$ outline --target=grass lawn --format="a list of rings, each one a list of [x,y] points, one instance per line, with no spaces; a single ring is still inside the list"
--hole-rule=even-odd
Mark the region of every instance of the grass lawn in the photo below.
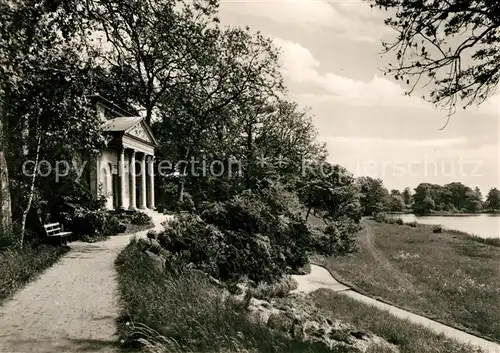
[[[332,351],[321,345],[297,341],[271,331],[264,327],[250,323],[246,317],[244,308],[233,302],[221,302],[221,290],[208,282],[205,278],[191,274],[174,277],[154,270],[151,260],[139,250],[136,244],[131,243],[118,257],[116,262],[120,293],[123,306],[123,316],[119,324],[119,332],[125,342],[133,330],[130,326],[136,326],[136,330],[143,333],[139,336],[151,342],[159,340],[164,352],[257,352],[295,353],[347,352],[344,350]],[[142,324],[127,325],[129,321]],[[160,335],[168,338],[159,339]],[[147,325],[147,330],[141,325]],[[158,333],[151,332],[151,328]]]
[[[415,228],[404,225],[394,225],[364,221],[365,228],[359,232],[358,241],[361,249],[358,253],[343,257],[325,259],[321,258],[314,259],[326,266],[335,277],[363,293],[463,330],[500,342],[500,247],[481,243],[462,234],[452,232],[432,233],[432,227],[421,225]]]
[[[441,335],[438,335],[426,328],[413,324],[408,321],[395,318],[389,313],[359,302],[344,295],[327,290],[319,290],[311,294],[315,302],[319,307],[324,315],[333,319],[340,319],[344,321],[352,323],[360,329],[368,330],[382,337],[391,343],[395,344],[399,349],[401,353],[472,353],[481,352],[481,350],[465,345],[456,342]],[[376,350],[372,353],[386,353],[382,350]]]
[[[59,260],[69,249],[65,247],[57,247],[42,245],[35,248],[27,247],[22,250],[5,250],[0,253],[0,303],[11,296],[17,290],[40,274]]]

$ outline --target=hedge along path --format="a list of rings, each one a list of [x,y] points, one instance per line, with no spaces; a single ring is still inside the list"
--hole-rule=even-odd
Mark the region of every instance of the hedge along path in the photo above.
[[[0,307],[0,352],[35,352],[40,353],[51,352],[118,352],[116,321],[120,313],[118,287],[114,265],[114,261],[119,253],[129,242],[132,236],[145,237],[147,230],[130,235],[115,236],[103,242],[90,244],[81,242],[71,243],[72,250],[57,263],[46,271],[34,281],[28,284]],[[161,223],[170,216],[156,214],[152,216],[156,231],[162,229]]]

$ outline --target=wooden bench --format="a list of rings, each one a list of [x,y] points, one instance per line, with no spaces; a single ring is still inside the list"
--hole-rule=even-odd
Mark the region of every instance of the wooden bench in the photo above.
[[[62,225],[59,223],[52,223],[48,224],[44,224],[44,228],[48,237],[51,238],[59,238],[59,242],[61,246],[63,244],[67,245],[67,239],[70,235],[71,237],[72,232],[64,232],[63,229]]]

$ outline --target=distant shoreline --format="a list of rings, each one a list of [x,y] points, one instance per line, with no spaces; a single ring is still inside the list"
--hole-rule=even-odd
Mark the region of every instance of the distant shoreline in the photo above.
[[[452,217],[470,216],[491,215],[496,215],[496,216],[500,215],[500,212],[479,212],[475,213],[457,212],[434,212],[422,214],[416,214],[412,211],[406,211],[402,212],[391,212],[387,214],[396,215],[409,214],[413,214],[417,217],[426,216],[440,216],[447,217],[445,216]]]

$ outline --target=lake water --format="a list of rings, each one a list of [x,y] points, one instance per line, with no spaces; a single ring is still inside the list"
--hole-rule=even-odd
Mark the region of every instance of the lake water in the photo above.
[[[453,216],[416,216],[412,214],[403,214],[394,216],[402,218],[404,222],[410,222],[415,221],[422,224],[441,225],[445,228],[462,231],[482,237],[487,238],[491,238],[500,237],[500,215],[491,215],[485,214]]]

